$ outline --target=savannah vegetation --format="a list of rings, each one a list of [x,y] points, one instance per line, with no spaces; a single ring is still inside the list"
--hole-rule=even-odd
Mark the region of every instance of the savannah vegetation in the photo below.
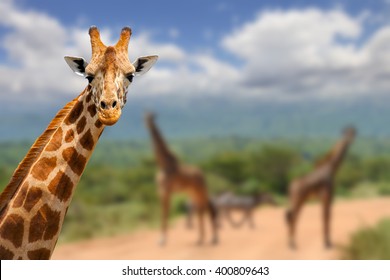
[[[156,167],[149,139],[136,141],[110,141],[102,139],[98,144],[76,190],[63,227],[59,243],[95,237],[124,233],[140,227],[157,227],[159,220],[159,205],[154,178]],[[239,194],[251,194],[259,192],[268,192],[274,195],[278,203],[285,204],[287,187],[290,180],[311,170],[313,163],[329,150],[336,139],[312,138],[283,140],[279,139],[266,140],[234,137],[228,138],[210,138],[171,140],[170,145],[175,152],[184,162],[200,166],[206,175],[211,194],[215,194],[224,190],[230,190]],[[336,179],[336,198],[372,197],[390,194],[390,142],[385,139],[367,139],[360,136],[353,145]],[[0,190],[6,186],[13,172],[32,144],[27,142],[0,142]],[[183,213],[184,197],[178,196],[172,201],[172,219]]]
[[[384,219],[377,225],[373,227],[364,228],[354,233],[351,237],[350,243],[343,248],[343,259],[366,260],[390,260],[390,219]]]

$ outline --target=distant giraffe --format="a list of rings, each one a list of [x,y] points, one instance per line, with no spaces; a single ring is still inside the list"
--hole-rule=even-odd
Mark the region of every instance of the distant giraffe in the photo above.
[[[50,259],[59,236],[64,219],[76,186],[105,126],[115,124],[119,119],[126,100],[127,89],[134,76],[147,72],[157,59],[157,56],[142,57],[137,59],[133,65],[128,59],[128,45],[131,34],[131,29],[127,27],[123,28],[119,40],[116,45],[107,47],[101,42],[99,32],[96,27],[90,27],[89,32],[92,48],[92,58],[89,64],[83,59],[75,57],[65,57],[66,61],[73,71],[87,78],[89,82],[87,86],[80,95],[60,110],[40,137],[34,143],[24,159],[20,163],[7,186],[0,196],[0,259]]]
[[[167,223],[169,212],[171,195],[175,192],[182,192],[186,194],[190,197],[195,208],[199,219],[199,235],[198,244],[202,244],[204,240],[204,222],[203,218],[206,211],[210,216],[213,236],[212,243],[218,243],[216,223],[216,212],[209,199],[206,182],[202,173],[198,168],[182,165],[167,146],[160,132],[155,123],[155,116],[151,113],[147,113],[145,116],[146,125],[149,130],[153,145],[158,168],[156,179],[162,208],[162,218],[161,229],[162,233],[160,241],[160,245],[164,245],[166,241]]]
[[[349,147],[355,138],[356,132],[355,128],[349,127],[343,131],[343,136],[334,146],[331,151],[322,158],[316,165],[312,172],[300,178],[298,178],[292,181],[289,186],[289,209],[287,210],[286,217],[289,233],[289,244],[291,248],[295,248],[295,235],[297,220],[301,209],[304,203],[311,195],[315,195],[319,196],[322,202],[323,211],[324,235],[324,243],[327,248],[331,247],[332,245],[330,238],[331,205],[333,196],[334,180],[336,174],[346,154]]]

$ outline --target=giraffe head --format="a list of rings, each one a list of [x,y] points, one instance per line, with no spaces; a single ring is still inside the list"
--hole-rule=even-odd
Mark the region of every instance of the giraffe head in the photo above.
[[[128,45],[132,30],[128,27],[124,27],[121,32],[120,37],[115,46],[106,46],[101,42],[99,30],[94,25],[89,29],[92,51],[92,57],[90,63],[86,62],[83,58],[66,56],[65,59],[67,63],[75,73],[84,77],[88,80],[92,95],[98,114],[99,120],[106,125],[113,125],[120,119],[121,111],[125,104],[128,87],[132,82],[134,77],[145,73],[151,68],[158,58],[156,55],[150,56],[140,57],[133,63],[130,62],[128,56]]]

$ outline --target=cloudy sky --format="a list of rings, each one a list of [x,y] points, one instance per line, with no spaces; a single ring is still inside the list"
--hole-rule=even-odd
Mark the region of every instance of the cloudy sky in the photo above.
[[[90,57],[88,30],[90,25],[98,26],[107,45],[115,43],[121,28],[128,25],[134,30],[128,54],[133,61],[139,55],[157,54],[161,57],[157,65],[145,76],[139,78],[130,90],[131,94],[147,97],[160,96],[215,96],[249,98],[264,98],[272,100],[298,100],[302,98],[357,98],[361,96],[380,96],[390,91],[390,0],[367,1],[359,0],[337,1],[333,0],[309,1],[223,1],[183,1],[177,0],[155,1],[137,1],[123,0],[99,1],[1,0],[0,5],[0,101],[12,102],[49,104],[65,96],[71,98],[78,94],[87,82],[72,73],[64,62],[63,55]]]

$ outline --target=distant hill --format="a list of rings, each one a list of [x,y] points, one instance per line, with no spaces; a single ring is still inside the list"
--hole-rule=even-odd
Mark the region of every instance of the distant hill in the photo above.
[[[157,121],[162,128],[165,134],[172,138],[216,137],[233,136],[263,138],[268,139],[278,137],[333,137],[339,135],[341,129],[348,124],[352,124],[357,127],[360,135],[371,137],[390,137],[390,98],[384,98],[387,100],[361,99],[352,102],[320,101],[290,102],[266,102],[261,100],[232,98],[210,97],[194,97],[190,99],[169,97],[151,98],[132,97],[125,108],[121,120],[113,127],[107,128],[104,134],[104,139],[144,139],[148,136],[143,123],[143,114],[145,110],[151,110],[157,113],[158,117]],[[3,109],[0,113],[0,141],[9,140],[34,139],[42,132],[56,112],[62,106],[59,102],[54,108],[30,109],[23,113],[19,113],[9,107]]]

